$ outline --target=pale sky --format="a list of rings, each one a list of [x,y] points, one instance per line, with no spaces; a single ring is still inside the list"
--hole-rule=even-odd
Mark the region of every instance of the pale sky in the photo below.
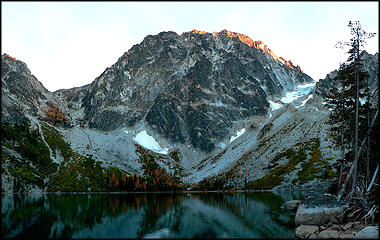
[[[1,1],[1,54],[6,53],[26,63],[32,74],[38,78],[48,90],[53,91],[64,88],[78,87],[90,83],[134,45],[141,43],[145,36],[158,34],[159,32],[172,30],[179,34],[195,29],[210,32],[218,32],[225,29],[247,35],[255,41],[261,40],[269,46],[276,54],[301,66],[304,72],[317,81],[323,78],[331,71],[339,67],[339,63],[344,61],[347,57],[346,51],[334,47],[339,40],[349,41],[349,32],[348,21],[359,21],[365,31],[376,33],[376,37],[367,40],[365,50],[373,54],[378,52],[378,27],[379,14],[377,1],[339,2],[201,2],[47,2],[7,2]]]

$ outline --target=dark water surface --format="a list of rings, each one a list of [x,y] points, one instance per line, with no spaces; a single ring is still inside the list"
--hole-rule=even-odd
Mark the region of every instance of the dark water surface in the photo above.
[[[289,200],[302,198],[302,192],[283,192],[279,193],[263,192],[252,192],[248,193],[136,193],[114,194],[69,194],[57,195],[53,194],[35,195],[2,195],[1,226],[1,238],[13,237],[30,238],[147,238],[294,238],[294,213],[284,211],[280,209],[281,204]]]

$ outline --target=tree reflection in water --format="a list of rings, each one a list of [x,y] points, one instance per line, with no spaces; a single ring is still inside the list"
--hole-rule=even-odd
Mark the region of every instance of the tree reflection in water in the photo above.
[[[40,238],[71,238],[76,237],[85,238],[94,237],[135,238],[154,237],[179,238],[294,238],[294,213],[283,212],[280,207],[283,202],[293,199],[300,199],[302,194],[295,195],[291,193],[256,193],[131,193],[109,194],[94,194],[2,195],[2,216],[1,237]]]

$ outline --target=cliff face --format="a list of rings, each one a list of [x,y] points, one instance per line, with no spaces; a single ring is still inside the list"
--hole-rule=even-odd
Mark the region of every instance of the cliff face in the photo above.
[[[236,124],[252,117],[266,115],[269,107],[268,98],[279,96],[301,83],[312,82],[311,78],[289,62],[276,56],[263,42],[254,42],[245,35],[231,32],[225,30],[218,33],[208,33],[194,30],[180,35],[173,32],[163,32],[155,36],[148,35],[140,44],[134,46],[92,83],[82,101],[88,127],[108,131],[123,127],[134,127],[137,123],[150,126],[156,133],[174,143],[186,143],[207,152],[213,150],[215,146],[213,142],[229,138],[233,132]]]
[[[1,87],[2,95],[1,99],[2,107],[2,122],[11,122],[18,123],[23,122],[25,118],[25,114],[38,115],[40,107],[48,98],[49,92],[31,73],[26,64],[4,53],[1,58]]]

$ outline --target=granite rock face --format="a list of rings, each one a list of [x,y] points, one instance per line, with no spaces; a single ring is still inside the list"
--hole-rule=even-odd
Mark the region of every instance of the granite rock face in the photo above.
[[[14,58],[4,53],[1,58],[1,88],[2,122],[20,123],[26,120],[25,114],[38,115],[41,107],[50,97],[51,93],[39,82],[35,76],[33,76],[25,63]]]
[[[311,78],[290,62],[278,57],[262,42],[254,42],[244,35],[224,30],[218,33],[208,33],[194,30],[180,35],[174,32],[162,32],[155,36],[149,35],[139,44],[134,46],[120,58],[114,65],[107,69],[89,86],[87,94],[83,98],[82,103],[88,127],[106,131],[110,131],[122,127],[132,127],[139,123],[146,124],[158,134],[174,143],[185,143],[207,152],[215,148],[214,142],[223,140],[231,136],[237,123],[253,117],[266,115],[269,107],[267,99],[283,95],[286,91],[291,90],[298,84],[312,82]]]

